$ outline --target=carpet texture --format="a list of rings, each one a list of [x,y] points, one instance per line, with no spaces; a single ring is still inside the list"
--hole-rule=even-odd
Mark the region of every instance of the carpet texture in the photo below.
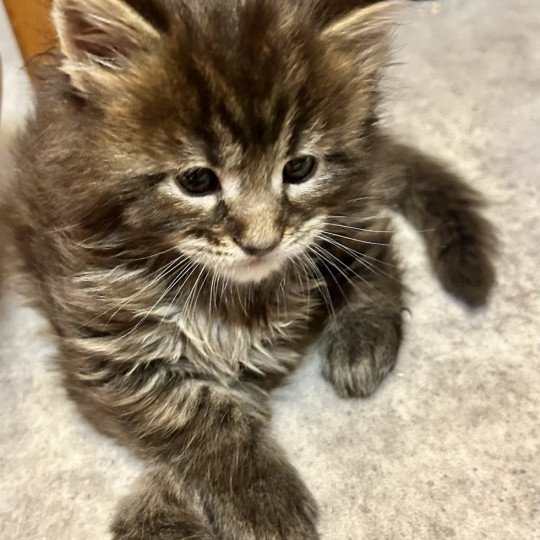
[[[396,369],[374,397],[365,401],[340,401],[319,375],[317,355],[313,353],[285,387],[275,393],[274,429],[321,506],[321,533],[324,540],[389,539],[463,539],[526,540],[540,537],[539,507],[540,289],[540,3],[536,0],[447,0],[415,4],[396,34],[396,59],[400,62],[390,69],[386,85],[389,98],[384,115],[389,128],[403,139],[444,159],[486,195],[490,203],[487,213],[500,231],[499,284],[487,309],[473,315],[444,293],[429,272],[425,253],[416,233],[399,221],[398,241],[405,267],[411,313],[406,325],[406,338]],[[115,505],[141,470],[141,464],[124,450],[97,433],[80,418],[58,384],[50,362],[54,347],[40,334],[44,321],[5,286],[0,302],[0,539],[90,540],[108,538],[107,525]],[[2,130],[8,131],[24,112],[21,103],[17,114],[5,115]]]

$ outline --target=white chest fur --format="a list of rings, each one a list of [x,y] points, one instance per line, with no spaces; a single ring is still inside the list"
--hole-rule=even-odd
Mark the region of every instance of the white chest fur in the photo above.
[[[203,304],[196,306],[187,314],[178,313],[169,320],[173,321],[176,328],[176,350],[180,340],[182,353],[180,361],[191,365],[197,372],[220,378],[236,378],[240,371],[248,370],[258,374],[287,373],[295,366],[299,358],[299,354],[295,345],[307,333],[311,309],[317,304],[312,295],[304,294],[305,288],[300,292],[296,286],[269,300],[257,314],[238,316],[219,309],[210,310]]]

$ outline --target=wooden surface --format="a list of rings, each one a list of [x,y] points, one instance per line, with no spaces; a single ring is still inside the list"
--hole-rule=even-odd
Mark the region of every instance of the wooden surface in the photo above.
[[[50,8],[52,0],[3,0],[15,34],[17,38],[24,59],[28,60],[35,55],[48,49],[55,43],[55,36],[49,16]]]

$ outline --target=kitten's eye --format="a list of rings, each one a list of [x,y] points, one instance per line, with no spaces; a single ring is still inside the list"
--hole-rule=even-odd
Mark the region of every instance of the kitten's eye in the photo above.
[[[294,184],[302,183],[312,177],[316,169],[317,161],[313,156],[302,156],[291,160],[286,163],[283,170],[283,180],[285,183]]]
[[[177,176],[175,180],[184,191],[190,195],[195,196],[202,196],[210,194],[218,190],[220,186],[219,180],[216,174],[209,168],[200,167],[189,170],[183,174]]]

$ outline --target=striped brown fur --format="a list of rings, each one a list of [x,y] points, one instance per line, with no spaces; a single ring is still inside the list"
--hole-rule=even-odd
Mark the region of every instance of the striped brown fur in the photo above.
[[[435,270],[447,290],[475,307],[486,300],[495,276],[490,262],[493,240],[490,226],[479,214],[479,196],[438,163],[385,137],[377,123],[378,81],[388,54],[388,38],[396,5],[376,2],[309,0],[54,0],[54,17],[60,37],[59,60],[41,69],[37,110],[17,148],[18,175],[3,210],[36,301],[49,319],[59,348],[58,360],[68,392],[92,422],[149,461],[148,473],[119,509],[111,529],[116,539],[316,539],[317,504],[268,431],[268,387],[296,367],[305,346],[320,335],[324,375],[342,396],[369,396],[395,364],[401,338],[402,289],[397,261],[391,247],[391,221],[380,214],[389,207],[404,212],[424,233]],[[178,176],[201,165],[218,172],[220,186],[212,195],[188,196],[177,185]],[[283,186],[280,174],[286,161],[307,153],[316,157],[317,169],[305,184]],[[242,254],[240,247],[262,251],[271,244],[273,251],[257,258]]]

